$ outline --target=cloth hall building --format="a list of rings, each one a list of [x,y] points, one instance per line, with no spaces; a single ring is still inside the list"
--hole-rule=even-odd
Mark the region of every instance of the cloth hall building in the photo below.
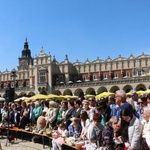
[[[120,56],[113,60],[109,57],[105,60],[101,60],[99,57],[91,62],[87,59],[85,62],[81,62],[77,61],[73,63],[69,60],[67,54],[62,62],[58,62],[55,57],[52,58],[51,54],[46,54],[43,49],[43,47],[39,54],[34,59],[31,55],[31,51],[27,40],[26,38],[24,45],[24,47],[21,53],[21,57],[18,58],[19,63],[17,69],[13,69],[12,71],[8,71],[0,72],[0,93],[2,97],[5,97],[5,92],[7,88],[15,88],[15,96],[31,96],[35,94],[44,92],[48,94],[51,93],[61,95],[70,95],[83,96],[86,94],[92,94],[96,95],[106,91],[114,92],[119,89],[123,89],[127,92],[132,89],[139,90],[145,90],[150,89],[150,55],[142,53],[141,55],[136,57],[132,54],[127,58]]]

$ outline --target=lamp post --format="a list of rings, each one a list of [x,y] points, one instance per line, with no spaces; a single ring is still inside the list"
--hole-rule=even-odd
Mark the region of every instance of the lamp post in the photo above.
[[[15,82],[17,75],[16,74],[16,70],[14,68],[11,72],[11,78],[13,78],[14,85],[12,89],[11,87],[12,93],[12,98],[14,101],[15,95]]]

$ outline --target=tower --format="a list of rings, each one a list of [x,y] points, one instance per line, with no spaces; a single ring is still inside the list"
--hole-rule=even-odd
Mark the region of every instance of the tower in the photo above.
[[[24,45],[24,49],[22,51],[22,56],[17,59],[19,59],[19,63],[18,70],[28,70],[29,66],[29,65],[33,65],[33,58],[31,56],[31,51],[30,51],[27,39],[26,37]]]

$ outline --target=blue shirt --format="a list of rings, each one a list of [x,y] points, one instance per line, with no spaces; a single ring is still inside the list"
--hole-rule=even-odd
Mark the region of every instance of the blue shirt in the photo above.
[[[132,105],[126,102],[127,103],[125,103],[121,106],[117,108],[116,114],[117,122],[119,121],[121,110],[125,108],[129,109],[132,113],[133,111],[133,109]]]
[[[82,129],[80,124],[78,124],[77,128],[74,128],[73,123],[71,123],[68,128],[68,132],[69,136],[71,136],[77,138],[79,137],[81,133],[81,129]]]

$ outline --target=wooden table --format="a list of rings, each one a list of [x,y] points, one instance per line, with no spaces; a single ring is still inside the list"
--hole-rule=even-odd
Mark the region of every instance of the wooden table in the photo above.
[[[13,134],[16,139],[19,138],[23,141],[24,139],[24,137],[26,137],[26,140],[29,140],[30,141],[34,135],[41,136],[42,138],[43,149],[44,147],[45,149],[45,139],[47,138],[49,142],[49,145],[48,145],[50,148],[50,150],[51,150],[51,144],[53,138],[52,137],[52,136],[45,135],[47,134],[45,133],[41,134],[37,133],[33,133],[33,132],[18,128],[19,127],[8,127],[10,128],[6,127],[7,128],[0,127],[0,130],[8,132],[7,133],[7,137],[10,133]],[[75,146],[73,146],[66,144],[68,143],[64,143],[62,146],[62,150],[67,150],[65,149],[70,150],[78,150],[76,149],[80,150]],[[26,136],[27,135],[28,135],[27,138]]]

